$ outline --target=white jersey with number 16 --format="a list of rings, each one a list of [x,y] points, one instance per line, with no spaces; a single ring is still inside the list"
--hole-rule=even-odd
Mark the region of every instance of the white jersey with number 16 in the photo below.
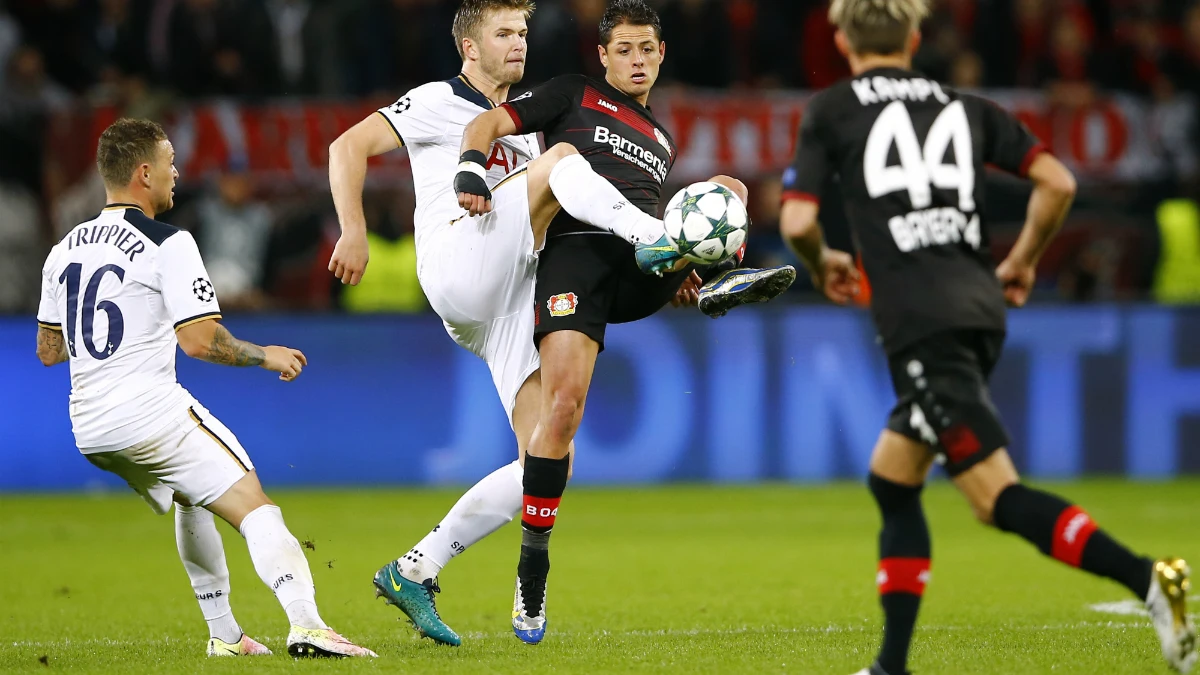
[[[143,441],[195,403],[193,397],[177,383],[175,365],[178,327],[220,316],[217,298],[192,235],[148,217],[135,205],[117,204],[107,206],[96,218],[76,226],[52,250],[44,266],[38,320],[41,327],[63,331],[68,351],[71,375],[70,416],[77,446],[84,453],[117,451]]]

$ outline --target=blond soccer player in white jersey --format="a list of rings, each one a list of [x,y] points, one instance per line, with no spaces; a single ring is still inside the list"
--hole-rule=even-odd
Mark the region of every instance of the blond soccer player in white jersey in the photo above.
[[[330,146],[330,184],[342,231],[328,268],[344,283],[358,284],[366,268],[369,256],[361,197],[369,157],[406,147],[410,158],[417,202],[414,218],[419,280],[431,305],[457,343],[485,360],[515,433],[521,458],[538,421],[541,399],[538,355],[533,342],[534,298],[537,258],[551,220],[561,208],[577,219],[612,232],[636,245],[649,245],[664,236],[663,223],[630,204],[608,181],[598,175],[572,145],[558,143],[540,155],[536,135],[500,137],[484,156],[459,155],[464,129],[475,117],[507,100],[510,87],[523,78],[526,54],[526,21],[534,9],[531,0],[462,0],[451,30],[464,65],[458,77],[417,87],[348,130]],[[470,489],[432,531],[405,555],[381,568],[373,580],[378,593],[406,613],[421,633],[443,644],[458,645],[462,640],[438,616],[432,595],[438,590],[437,574],[449,560],[513,519],[522,504],[522,471],[520,459],[493,472]],[[490,189],[489,212],[474,216],[462,207],[453,185],[459,171],[467,171]]]
[[[172,206],[176,177],[173,148],[161,126],[149,121],[122,118],[105,130],[98,141],[97,164],[105,185],[108,204],[97,217],[75,227],[53,248],[43,268],[42,293],[38,316],[37,355],[46,367],[69,361],[72,387],[69,410],[77,447],[93,465],[121,476],[161,516],[175,504],[176,545],[210,631],[208,656],[267,655],[271,650],[243,633],[229,606],[230,582],[223,545],[212,514],[222,517],[245,537],[255,569],[286,611],[290,624],[286,650],[293,656],[376,656],[335,633],[318,615],[312,576],[299,543],[286,527],[280,509],[265,496],[249,457],[234,435],[176,381],[175,360],[177,344],[189,356],[217,364],[263,367],[290,383],[307,363],[301,351],[279,346],[263,347],[236,339],[217,320],[221,317],[216,295],[191,234],[153,219]]]

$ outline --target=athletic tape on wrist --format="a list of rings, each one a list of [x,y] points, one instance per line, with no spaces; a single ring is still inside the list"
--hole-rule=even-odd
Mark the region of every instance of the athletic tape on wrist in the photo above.
[[[472,161],[463,161],[458,165],[457,170],[459,172],[467,172],[475,174],[486,181],[486,171],[482,165]]]

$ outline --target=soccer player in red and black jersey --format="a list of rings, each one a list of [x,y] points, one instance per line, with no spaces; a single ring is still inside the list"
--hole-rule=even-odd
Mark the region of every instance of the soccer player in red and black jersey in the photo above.
[[[1057,496],[1023,485],[1005,448],[1010,441],[988,394],[987,380],[1000,355],[1005,335],[1005,306],[1022,307],[1034,283],[1036,264],[1069,210],[1076,187],[1072,175],[1016,119],[988,101],[943,87],[911,70],[911,58],[920,41],[918,25],[927,12],[924,0],[834,0],[829,12],[839,50],[848,58],[853,76],[814,97],[804,113],[794,162],[784,173],[785,202],[781,217],[782,233],[812,274],[815,286],[840,305],[854,297],[859,279],[850,255],[826,247],[818,221],[820,189],[827,177],[839,176],[846,210],[872,290],[871,309],[887,355],[898,401],[870,459],[869,487],[882,514],[877,582],[885,619],[883,643],[876,661],[859,675],[902,675],[923,591],[929,579],[931,542],[919,494],[933,462],[940,463],[983,523],[1022,537],[1051,557],[1122,584],[1146,603],[1170,665],[1185,673],[1196,660],[1194,630],[1185,612],[1188,566],[1177,557],[1154,560],[1134,554],[1097,526],[1084,510]],[[1034,183],[1024,228],[1009,256],[994,268],[983,215],[985,164],[1017,174]]]
[[[513,616],[514,633],[524,641],[537,644],[544,636],[546,580],[549,569],[548,542],[568,476],[571,443],[580,423],[597,356],[603,348],[606,325],[644,319],[672,301],[696,302],[709,316],[719,316],[737,305],[768,300],[785,291],[796,276],[790,265],[764,270],[707,268],[682,263],[674,252],[661,275],[648,274],[644,248],[653,254],[658,244],[637,249],[625,240],[580,222],[563,210],[551,222],[537,272],[534,339],[540,351],[542,398],[540,419],[526,451],[523,476],[522,543]],[[609,5],[600,23],[598,55],[607,72],[603,79],[574,75],[556,78],[477,117],[464,131],[462,159],[480,158],[496,138],[542,131],[547,149],[568,145],[579,151],[559,161],[550,174],[550,184],[560,196],[581,190],[571,173],[588,166],[614,185],[628,201],[611,208],[639,209],[657,217],[662,187],[678,152],[673,140],[649,109],[648,99],[666,51],[657,14],[641,0],[617,0]],[[465,189],[468,181],[456,181],[461,205],[473,213],[489,196]],[[746,188],[738,180],[720,176],[713,178],[746,202]]]

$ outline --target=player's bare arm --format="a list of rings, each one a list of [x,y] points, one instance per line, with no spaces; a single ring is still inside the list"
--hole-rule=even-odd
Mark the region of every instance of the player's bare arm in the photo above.
[[[177,338],[182,349],[188,356],[212,363],[239,367],[258,366],[280,374],[280,379],[290,381],[296,378],[307,364],[306,357],[298,350],[277,346],[264,347],[235,338],[227,329],[214,319],[210,319],[181,327],[177,332]]]
[[[789,200],[782,207],[780,218],[781,233],[785,241],[810,272],[814,286],[836,304],[846,304],[859,292],[859,275],[852,257],[846,252],[833,249],[827,246],[818,220],[819,204],[808,200]]]
[[[67,362],[69,357],[62,330],[39,326],[37,334],[37,355],[40,361],[47,367]]]
[[[681,285],[675,296],[671,301],[672,307],[690,307],[699,305],[699,294],[700,290],[703,285],[703,280],[694,269],[684,280]]]
[[[1036,266],[1051,240],[1060,228],[1072,204],[1076,190],[1076,182],[1070,171],[1059,160],[1047,153],[1042,153],[1033,160],[1028,171],[1028,178],[1035,184],[1028,204],[1026,221],[1017,241],[1007,257],[997,268],[996,275],[1004,286],[1005,299],[1010,306],[1021,307],[1026,303],[1036,277]]]
[[[460,206],[465,209],[473,216],[489,212],[491,208],[491,193],[486,184],[484,167],[486,163],[487,151],[497,139],[518,133],[517,125],[507,111],[501,108],[497,108],[478,115],[465,127],[461,148],[459,171],[455,179],[455,187]]]
[[[331,191],[342,232],[327,268],[344,284],[357,285],[365,272],[369,257],[365,217],[362,204],[362,195],[369,158],[400,147],[397,137],[386,120],[374,112],[338,137],[329,147],[329,176]]]

